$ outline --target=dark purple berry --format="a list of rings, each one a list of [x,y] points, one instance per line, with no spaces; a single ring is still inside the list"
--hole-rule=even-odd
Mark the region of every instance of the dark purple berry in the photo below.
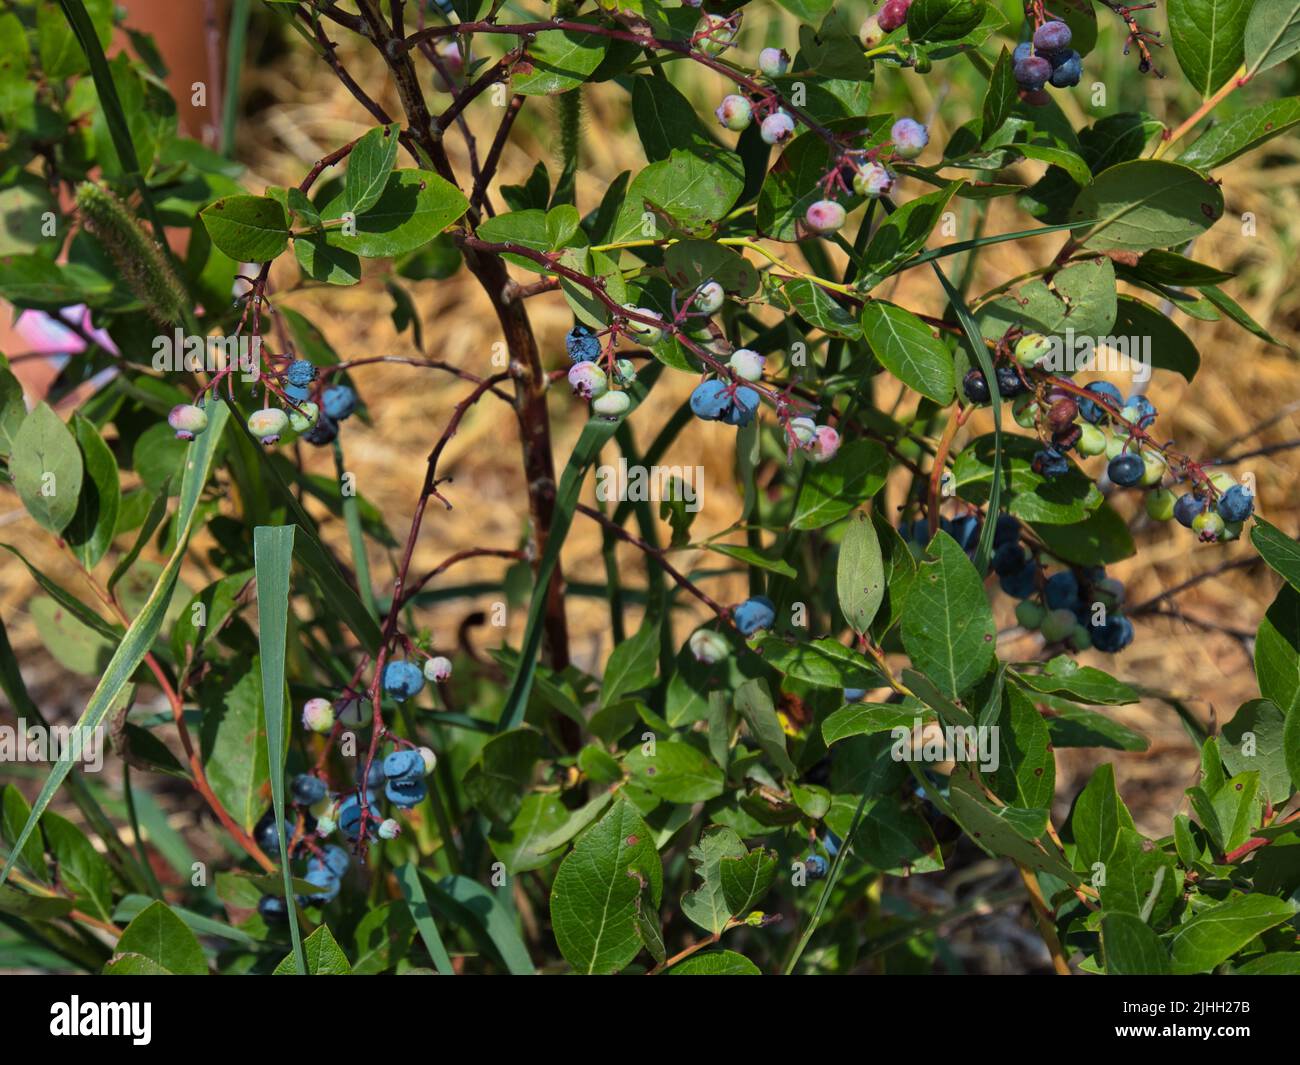
[[[1071,51],[1065,54],[1058,64],[1053,56],[1053,70],[1049,80],[1052,86],[1058,88],[1068,88],[1078,84],[1082,74],[1082,63],[1081,56],[1076,52]]]
[[[972,369],[965,376],[963,380],[963,390],[968,399],[974,404],[984,404],[990,401],[990,391],[984,373],[978,369]]]
[[[1039,56],[1031,56],[1018,62],[1014,66],[1014,75],[1017,82],[1022,88],[1030,91],[1041,90],[1052,74],[1052,68],[1049,61]]]
[[[1117,485],[1127,487],[1135,485],[1141,480],[1145,467],[1143,460],[1139,455],[1130,452],[1120,454],[1110,461],[1107,471],[1110,480]]]
[[[1032,460],[1031,466],[1034,471],[1049,479],[1066,475],[1069,470],[1069,462],[1063,453],[1055,447],[1046,447],[1036,452]]]
[[[1033,37],[1033,45],[1035,50],[1040,53],[1058,53],[1067,49],[1071,45],[1072,35],[1070,29],[1064,21],[1055,20],[1046,22],[1037,29]]]
[[[999,393],[1005,399],[1013,398],[1027,391],[1027,387],[1014,366],[996,366],[996,376]]]

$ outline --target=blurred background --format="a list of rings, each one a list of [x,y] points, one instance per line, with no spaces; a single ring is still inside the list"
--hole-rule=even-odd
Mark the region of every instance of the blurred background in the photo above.
[[[1201,548],[1181,526],[1149,524],[1135,493],[1119,493],[1114,503],[1131,522],[1139,553],[1111,567],[1135,605],[1195,581],[1136,622],[1137,639],[1118,659],[1092,652],[1080,656],[1152,693],[1113,715],[1151,740],[1143,753],[1066,750],[1058,754],[1057,822],[1097,761],[1115,760],[1119,788],[1144,834],[1164,836],[1197,770],[1197,751],[1176,709],[1213,729],[1257,692],[1251,658],[1253,633],[1278,584],[1247,542]],[[1264,343],[1228,321],[1201,321],[1175,316],[1201,352],[1201,369],[1194,386],[1167,372],[1156,373],[1147,391],[1160,411],[1155,433],[1202,458],[1246,456],[1233,470],[1256,474],[1258,511],[1293,537],[1300,531],[1300,370],[1289,350]],[[372,127],[374,122],[305,45],[255,4],[234,147],[249,191],[297,183],[317,159]],[[1238,275],[1222,286],[1285,345],[1300,345],[1300,287],[1292,282],[1300,234],[1300,140],[1292,132],[1220,170],[1227,212],[1190,254]],[[349,424],[345,432],[349,469],[399,541],[405,536],[430,443],[467,386],[410,366],[377,364],[353,372],[374,425]],[[420,573],[463,547],[520,547],[525,509],[514,419],[498,404],[481,403],[468,415],[442,461],[455,511],[430,510],[413,564]],[[0,560],[0,607],[30,690],[51,718],[74,721],[98,677],[94,663],[49,610],[31,609],[36,587],[22,564],[6,553]],[[1120,19],[1099,8],[1102,33],[1077,89],[1053,94],[1077,127],[1117,111],[1142,110],[1176,127],[1200,102],[1183,83],[1169,48],[1156,53],[1165,78],[1138,74],[1136,56],[1124,56]],[[347,288],[297,287],[297,268],[289,256],[272,275],[278,304],[309,317],[343,358],[417,354],[411,330],[397,333],[382,281]],[[421,619],[441,649],[465,639],[481,653],[520,636],[526,607],[504,592],[509,561],[475,559],[450,572]],[[409,284],[422,325],[423,354],[486,373],[500,334],[478,283],[463,270],[449,279]],[[930,161],[957,126],[978,114],[985,81],[959,57],[943,62],[927,77],[893,69],[878,73],[871,110],[910,114],[931,125]],[[610,81],[583,90],[583,153],[576,187],[579,211],[591,210],[618,174],[645,166],[624,89]],[[135,25],[156,35],[179,100],[219,64],[221,5],[141,3],[125,3]],[[732,470],[734,428],[694,420],[671,446],[663,464],[705,466],[704,504],[691,533],[698,540],[732,525],[742,498]],[[1042,966],[1041,945],[1018,917],[993,915],[955,927],[948,945],[974,969],[1024,971]],[[521,184],[539,160],[557,174],[554,104],[530,97],[502,157],[501,184]],[[201,807],[184,788],[154,777],[151,819],[160,837],[202,855],[214,846]],[[607,605],[601,596],[569,593],[567,603],[575,662],[597,672],[611,648]],[[0,539],[20,545],[36,566],[73,585],[76,575],[10,492],[0,490]],[[984,248],[967,291],[976,295],[1049,260],[1061,237]],[[764,45],[797,48],[795,22],[772,2],[752,6],[732,57],[750,63]],[[401,110],[384,66],[362,41],[334,28],[340,60],[366,90],[395,116]],[[531,298],[528,304],[548,369],[567,369],[563,338],[573,319],[559,294]],[[598,527],[579,518],[567,540],[563,563],[570,584],[601,585],[605,573]],[[667,372],[630,425],[643,448],[695,384],[687,375]],[[1033,221],[1009,198],[959,204],[957,241],[971,236],[981,211],[987,234],[1026,228]],[[944,301],[932,274],[916,269],[888,282],[874,293],[918,311],[941,314]],[[550,398],[557,468],[564,464],[588,413],[560,381]],[[672,63],[667,72],[707,119],[728,86],[694,63]],[[1219,114],[1300,91],[1295,61],[1229,97]],[[922,906],[944,907],[971,877],[994,876],[998,863],[976,863],[915,887]],[[501,112],[485,94],[466,114],[480,145],[490,142]],[[42,398],[57,373],[57,361],[21,363],[30,403]],[[720,602],[735,602],[748,591],[743,573],[711,577],[705,587]],[[390,592],[394,554],[372,544],[370,562],[377,595]],[[1003,658],[1033,658],[1042,639],[1009,634],[998,646]],[[463,623],[504,598],[511,603],[505,630]],[[678,568],[718,570],[718,556],[687,550],[673,557]],[[312,472],[334,477],[329,450],[302,448],[301,459]],[[346,530],[322,510],[317,513],[326,539],[346,557]],[[880,405],[906,412],[915,404],[882,377]],[[684,598],[675,629],[680,643],[703,616]],[[464,140],[451,131],[445,141],[458,174],[469,174]],[[633,585],[643,568],[636,550],[619,548],[620,570]],[[197,109],[186,116],[192,136],[208,137],[213,116]],[[1014,626],[1007,597],[993,596],[1004,630]],[[873,7],[855,2],[846,6],[855,26]],[[1027,161],[1016,170],[1029,183],[1043,168]],[[1146,25],[1164,29],[1163,11],[1142,12]],[[1022,17],[1013,2],[1002,5],[1015,33]],[[956,444],[992,427],[974,419]],[[897,197],[904,200],[925,190],[904,180]],[[901,501],[907,483],[890,484],[891,506]],[[30,797],[40,783],[35,773],[22,782]],[[4,339],[6,355],[25,339]]]

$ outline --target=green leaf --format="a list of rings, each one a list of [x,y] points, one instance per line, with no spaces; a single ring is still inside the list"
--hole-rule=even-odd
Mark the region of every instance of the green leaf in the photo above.
[[[1252,5],[1251,0],[1169,0],[1168,17],[1170,36],[1175,54],[1189,84],[1204,98],[1208,97],[1235,73],[1243,62],[1245,29]]]
[[[1300,97],[1289,97],[1260,104],[1216,123],[1198,138],[1180,155],[1178,162],[1205,172],[1219,167],[1294,127],[1300,120]]]
[[[720,861],[719,870],[722,890],[727,906],[735,916],[743,916],[754,908],[768,892],[775,878],[777,858],[776,852],[759,848],[742,855],[724,855]]]
[[[805,531],[822,528],[844,517],[876,493],[884,483],[889,469],[889,460],[883,447],[874,441],[860,439],[849,442],[828,463],[810,464],[805,468],[803,491],[799,495],[790,523],[792,528]]]
[[[1018,326],[1027,331],[1036,331],[1057,336],[1072,328],[1076,336],[1105,336],[1111,334],[1117,311],[1115,272],[1109,259],[1099,257],[1092,260],[1072,264],[1054,274],[1050,285],[1040,280],[1031,280],[1009,294],[981,307],[977,316],[983,336],[991,340],[1000,339],[1011,325]]]
[[[360,138],[349,155],[342,200],[344,210],[357,215],[363,214],[379,200],[394,166],[399,148],[399,123],[374,128]]]
[[[1265,562],[1294,589],[1300,590],[1300,543],[1286,534],[1263,518],[1256,516],[1251,532],[1251,542]]]
[[[1275,346],[1287,348],[1262,326],[1231,297],[1215,285],[1200,285],[1200,292],[1212,306],[1252,334]]]
[[[701,226],[718,221],[734,206],[744,186],[743,169],[738,156],[731,152],[715,151],[707,159],[688,151],[673,149],[668,159],[651,164],[635,177],[629,189],[629,202],[646,201],[683,227]]]
[[[1264,795],[1275,808],[1280,808],[1291,795],[1293,788],[1287,761],[1289,753],[1285,735],[1287,717],[1276,705],[1265,699],[1254,699],[1242,705],[1230,721],[1222,726],[1220,744],[1220,755],[1229,772],[1235,775],[1252,770],[1258,771]]]
[[[1187,166],[1158,160],[1144,159],[1120,163],[1105,170],[1081,192],[1068,214],[1072,220],[1099,220],[1077,239],[1081,248],[1095,250],[1121,250],[1144,251],[1153,248],[1168,248],[1183,244],[1209,229],[1223,214],[1224,201],[1218,186]]]
[[[1094,770],[1089,782],[1078,796],[1071,814],[1070,826],[1077,849],[1076,865],[1089,871],[1096,863],[1107,863],[1115,849],[1120,829],[1134,827],[1131,816],[1120,798],[1115,785],[1114,766],[1104,762]]]
[[[751,734],[767,756],[773,761],[782,775],[791,778],[796,777],[796,769],[787,752],[786,737],[779,720],[766,681],[761,678],[751,678],[743,683],[736,691],[734,699],[735,708],[747,725]]]
[[[733,976],[737,975],[758,976],[762,973],[754,963],[740,954],[727,950],[702,952],[686,959],[666,971],[665,975],[690,976]],[[783,6],[789,6],[791,0],[782,0]]]
[[[556,942],[564,958],[580,973],[605,975],[621,971],[637,955],[643,943],[637,929],[637,905],[642,881],[649,882],[651,903],[657,908],[662,896],[662,867],[650,830],[627,798],[620,798],[603,818],[578,841],[557,872],[550,895],[550,915]]]
[[[394,870],[394,876],[398,883],[421,938],[438,972],[442,975],[454,975],[455,971],[433,919],[427,894],[417,864],[412,861],[404,864]]]
[[[73,429],[81,450],[85,474],[75,513],[64,531],[64,539],[86,569],[92,569],[105,554],[113,539],[120,503],[119,475],[116,460],[93,424],[78,412],[73,418]]]
[[[911,40],[921,42],[948,41],[962,38],[978,26],[984,17],[985,5],[979,0],[916,0],[907,10],[907,26]]]
[[[872,663],[863,655],[841,644],[833,638],[823,638],[809,642],[797,641],[773,635],[767,635],[760,638],[754,646],[768,666],[789,677],[819,687],[836,689],[877,687],[884,683],[884,679]]]
[[[260,660],[255,656],[249,661],[232,667],[230,671],[211,676],[199,688],[197,698],[203,715],[200,730],[200,751],[209,784],[236,823],[250,833],[265,810],[265,789],[270,777],[266,722],[264,718]]]
[[[0,795],[0,833],[10,848],[9,864],[18,862],[26,873],[43,883],[49,883],[49,875],[46,867],[44,837],[39,827],[34,826],[29,836],[20,844],[24,828],[31,820],[31,809],[20,791],[13,785],[6,785]]]
[[[861,270],[854,287],[866,293],[895,273],[925,246],[932,232],[941,219],[951,199],[964,186],[962,181],[954,181],[935,191],[918,196],[892,211],[879,226],[862,254]]]
[[[633,779],[655,795],[674,803],[690,803],[706,801],[722,794],[725,782],[722,771],[702,753],[686,742],[656,742],[652,754],[647,754],[643,745],[632,750],[625,759],[625,765]]]
[[[564,827],[569,819],[569,811],[557,795],[533,793],[524,797],[518,813],[508,827],[495,825],[489,837],[489,844],[494,855],[505,864],[507,872],[512,874],[543,867],[559,856],[557,847],[540,850],[538,841]]]
[[[517,815],[540,751],[540,735],[530,728],[519,728],[494,736],[481,749],[479,756],[466,772],[462,782],[467,796],[476,807],[496,821],[508,823]]]
[[[866,513],[860,512],[854,516],[840,545],[836,575],[837,598],[840,608],[853,630],[860,635],[867,633],[883,601],[886,583],[881,549],[873,524]]]
[[[136,916],[123,932],[114,949],[114,955],[137,954],[155,963],[174,975],[207,975],[208,969],[201,946],[194,934],[176,914],[163,902],[155,901]]]
[[[1026,834],[1026,814],[1034,818],[1036,831],[1046,825],[1046,811],[1031,812],[1011,807],[995,808],[964,789],[954,787],[949,800],[952,817],[975,843],[988,854],[1010,858],[1014,861],[1051,874],[1071,884],[1079,883],[1079,878],[1052,854],[1035,845]]]
[[[792,579],[796,579],[798,575],[796,570],[783,560],[742,545],[710,543],[705,545],[710,550],[742,562],[751,567],[760,569]]]
[[[1104,565],[1131,557],[1136,550],[1133,538],[1124,521],[1109,504],[1102,504],[1083,521],[1072,524],[1051,524],[1038,520],[1031,522],[1034,531],[1054,556],[1081,566]]]
[[[1117,835],[1115,850],[1105,863],[1104,882],[1098,881],[1103,912],[1123,912],[1146,917],[1153,922],[1161,922],[1167,918],[1179,896],[1175,875],[1176,863],[1174,856],[1155,846],[1134,830],[1122,827]]]
[[[285,769],[290,731],[290,712],[286,697],[285,667],[286,639],[289,615],[290,573],[292,565],[295,525],[282,526],[257,526],[254,530],[254,559],[257,596],[261,690],[266,732],[267,755],[284,890],[284,900],[289,912],[293,952],[299,975],[309,972],[298,928],[285,829]]]
[[[404,901],[399,900],[386,903],[366,913],[357,926],[354,936],[356,961],[352,968],[353,974],[377,974],[393,969],[405,958],[415,932],[414,922]]]
[[[1056,525],[1069,525],[1082,522],[1101,504],[1103,498],[1094,481],[1073,464],[1064,475],[1050,480],[1033,469],[1033,457],[1042,445],[1036,438],[1019,435],[1004,437],[1001,455],[1001,482],[1008,494],[1007,510],[1014,516],[1026,521]],[[952,470],[955,490],[961,498],[980,505],[987,504],[995,471],[994,463],[997,455],[997,442],[993,434],[986,434],[969,442],[956,457]]]
[[[1114,975],[1167,975],[1170,967],[1169,954],[1155,934],[1138,915],[1119,912],[1108,912],[1102,915],[1101,926],[1102,945],[1107,973]]]
[[[33,519],[43,528],[57,536],[67,527],[76,512],[83,479],[83,461],[74,436],[48,405],[42,402],[27,415],[16,436],[9,464],[15,490]]]
[[[1141,301],[1127,295],[1121,295],[1117,302],[1117,315],[1113,328],[1114,336],[1131,338],[1138,343],[1148,343],[1153,368],[1176,371],[1190,382],[1200,367],[1200,356],[1194,344],[1169,316]],[[1130,345],[1130,356],[1140,349]]]
[[[982,119],[981,124],[982,144],[987,145],[992,136],[1003,126],[1018,98],[1018,91],[1010,52],[1003,46],[993,67],[982,105]]]
[[[201,210],[200,216],[213,243],[219,250],[238,262],[266,262],[274,259],[288,247],[289,219],[284,206],[273,198],[239,194],[220,199]]]
[[[934,719],[934,713],[927,707],[919,706],[913,699],[897,704],[856,703],[846,706],[830,714],[822,723],[822,735],[827,746],[857,736],[889,731],[899,727],[911,730],[918,719],[923,723]]]
[[[1286,763],[1293,789],[1300,790],[1300,712],[1290,712],[1286,718],[1283,733],[1283,737]]]
[[[614,648],[607,663],[601,694],[601,707],[611,705],[627,694],[649,686],[653,683],[657,669],[660,625],[648,617],[636,634]]]
[[[901,639],[916,668],[933,680],[946,695],[956,698],[986,673],[993,660],[996,628],[982,581],[961,547],[947,534],[940,531],[930,546],[931,558],[923,561],[902,613]]]
[[[1246,76],[1252,78],[1300,52],[1300,0],[1255,0],[1245,27],[1244,45]]]
[[[1277,705],[1288,717],[1300,710],[1300,592],[1288,584],[1282,586],[1257,629],[1255,653],[1255,671],[1262,696]]]
[[[1140,694],[1128,685],[1093,667],[1080,666],[1066,655],[1058,655],[1049,661],[1043,671],[1035,673],[1017,671],[1011,674],[1017,683],[1036,692],[1061,695],[1084,703],[1104,705],[1121,705],[1137,702]]]
[[[47,847],[57,863],[59,882],[76,896],[78,909],[104,921],[113,920],[113,896],[114,878],[108,863],[96,850],[84,833],[69,821],[51,811],[47,811],[42,817],[41,828]]]
[[[955,373],[953,357],[945,345],[934,336],[931,327],[909,311],[885,301],[870,301],[864,305],[861,316],[863,334],[880,363],[906,385],[942,406],[951,403],[955,392]]]
[[[795,312],[809,324],[833,336],[856,340],[862,338],[862,326],[850,309],[838,300],[833,293],[820,284],[804,278],[794,278],[783,283],[781,291],[790,302]]]
[[[414,169],[402,169],[390,173],[380,196],[369,209],[355,216],[355,235],[347,235],[343,230],[330,230],[329,243],[335,247],[367,258],[393,258],[415,250],[430,241],[464,214],[469,202],[460,190],[433,172]],[[328,219],[340,218],[346,211],[346,190],[321,209],[322,216]]]
[[[302,943],[302,952],[305,956],[305,968],[299,966],[294,953],[289,954],[276,966],[273,975],[293,975],[297,974],[320,975],[352,975],[353,971],[346,956],[326,925],[321,925]]]
[[[176,544],[151,595],[128,629],[77,723],[80,735],[101,725],[156,638],[175,587],[181,563],[186,553],[201,494],[208,477],[228,416],[227,407],[214,405],[207,430],[193,443],[186,463],[179,505],[175,515]],[[79,745],[75,744],[53,768],[42,787],[15,849],[20,851],[53,796],[79,757]],[[13,864],[12,855],[0,872],[0,885],[6,880]]]
[[[1229,900],[1202,912],[1179,927],[1170,940],[1172,971],[1178,975],[1208,972],[1229,958],[1263,932],[1290,919],[1297,910],[1293,903],[1270,897],[1252,895]]]
[[[715,150],[715,145],[702,126],[691,103],[668,79],[646,75],[633,78],[631,92],[633,121],[647,160],[657,162],[669,158],[673,149],[693,150],[703,152]]]
[[[691,921],[706,932],[716,935],[723,931],[731,918],[738,912],[729,906],[723,890],[720,868],[724,856],[735,860],[749,853],[738,835],[732,828],[711,825],[702,833],[698,842],[690,849],[689,858],[702,882],[698,888],[683,895],[681,901],[681,912]]]
[[[528,44],[527,57],[532,69],[522,66],[511,78],[511,91],[527,95],[552,95],[574,89],[582,85],[605,57],[610,38],[597,34],[576,32],[568,30],[549,30],[538,33]]]
[[[27,413],[23,395],[23,386],[6,366],[0,366],[0,457],[7,458],[11,455],[18,432]]]

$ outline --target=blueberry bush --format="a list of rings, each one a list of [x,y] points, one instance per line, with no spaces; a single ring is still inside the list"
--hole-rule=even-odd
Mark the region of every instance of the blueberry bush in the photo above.
[[[105,0],[13,0],[0,5],[0,295],[16,308],[49,314],[80,337],[50,400],[78,393],[69,417],[27,403],[8,362],[0,373],[0,449],[5,487],[30,515],[17,539],[43,529],[76,569],[75,586],[27,563],[55,653],[83,652],[96,685],[65,745],[30,790],[3,790],[0,910],[7,949],[37,965],[117,973],[824,973],[917,971],[941,964],[941,925],[960,913],[905,905],[894,886],[989,858],[1014,871],[1014,904],[1057,973],[1296,973],[1300,871],[1300,545],[1256,512],[1255,479],[1165,438],[1144,378],[1123,390],[1094,372],[1128,338],[1133,365],[1193,380],[1201,359],[1178,318],[1218,319],[1275,342],[1232,296],[1232,273],[1195,257],[1195,241],[1227,218],[1219,168],[1300,123],[1300,98],[1282,95],[1300,39],[1296,0],[1115,0],[766,2],[269,0],[254,15],[336,74],[373,127],[319,159],[295,185],[254,190],[230,151],[250,4],[234,3],[222,135],[211,145],[181,136],[158,50]],[[1144,637],[1107,566],[1134,553],[1125,494],[1191,553],[1244,538],[1282,580],[1252,642],[1260,693],[1219,728],[1200,728],[1201,772],[1159,837],[1139,833],[1105,759],[1077,795],[1056,796],[1057,750],[1143,750],[1146,740],[1110,715],[1144,694],[1124,677],[1124,650]],[[307,317],[278,303],[294,287],[364,286],[421,348],[413,293],[464,271],[490,299],[503,343],[472,366],[423,356],[405,361],[460,396],[449,420],[408,445],[428,460],[406,514],[382,514],[348,483],[349,441],[383,429],[384,410],[366,404],[365,367],[388,356],[333,348]],[[440,461],[467,410],[492,404],[521,461],[523,544],[461,551],[423,574],[411,566],[417,542],[439,523],[474,520]],[[733,474],[743,501],[726,534],[696,544],[681,500],[583,501],[603,449],[653,468],[692,418],[734,426]],[[485,659],[431,637],[429,592],[457,561],[482,555],[509,561],[527,621]],[[606,573],[613,650],[597,676],[570,659],[563,546],[575,522],[596,522],[609,549],[630,544],[644,565]],[[199,795],[221,847],[162,886],[156,869],[169,829],[132,800],[153,780]],[[624,108],[645,162],[579,203],[587,99]],[[558,170],[541,161],[523,185],[502,184],[498,166],[519,116],[540,110],[554,132]],[[929,116],[874,106],[902,76],[940,81],[958,70],[979,91],[935,96],[953,133],[940,144]],[[1004,241],[1023,245],[1023,272],[982,293],[971,288],[975,258]],[[718,602],[705,572],[678,564],[688,546],[748,575],[748,598]],[[0,644],[0,685],[18,720],[45,729],[6,636]],[[539,300],[566,304],[573,321],[562,351],[539,346],[528,312]],[[1000,200],[1017,205],[1019,230],[954,229]],[[1179,82],[1170,114],[1126,106],[1154,78]],[[926,313],[888,299],[907,271],[923,275],[934,299]],[[997,618],[1037,637],[1028,659],[1001,658]],[[95,734],[109,737],[113,786],[81,766]],[[586,419],[571,454],[553,446],[554,416]],[[334,456],[337,480],[303,471],[312,447]],[[368,76],[341,58],[340,40],[374,53]],[[658,399],[678,374],[694,387],[680,407]],[[350,552],[321,537],[322,520],[342,522]],[[692,104],[686,79],[713,94],[714,113]],[[372,573],[367,544],[385,549],[392,570]]]

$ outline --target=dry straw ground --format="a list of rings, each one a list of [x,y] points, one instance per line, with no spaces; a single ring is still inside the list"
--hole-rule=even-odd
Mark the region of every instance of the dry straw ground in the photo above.
[[[1256,692],[1247,639],[1197,623],[1252,634],[1278,583],[1265,566],[1240,567],[1195,585],[1171,602],[1185,617],[1142,618],[1134,644],[1118,659],[1093,653],[1080,656],[1153,690],[1179,696],[1202,723],[1222,722]],[[1204,359],[1195,386],[1161,372],[1149,390],[1160,411],[1158,432],[1195,456],[1236,454],[1300,439],[1300,375],[1293,357],[1225,322],[1203,323],[1178,316]],[[1227,289],[1282,341],[1300,348],[1300,292],[1292,282],[1300,228],[1298,139],[1284,136],[1269,147],[1284,164],[1260,169],[1255,155],[1222,171],[1228,215],[1196,245],[1196,257],[1240,272]],[[369,117],[307,52],[294,48],[246,71],[248,117],[240,123],[237,147],[251,189],[295,183],[318,157],[368,129]],[[376,424],[345,429],[348,467],[399,538],[405,533],[431,441],[466,386],[445,376],[407,366],[378,364],[355,372]],[[519,451],[513,420],[500,404],[480,403],[444,454],[455,511],[430,511],[413,566],[419,573],[460,549],[474,546],[517,547],[524,529]],[[1140,830],[1162,836],[1197,768],[1196,750],[1170,706],[1148,698],[1114,715],[1151,738],[1144,754],[1108,753]],[[1149,525],[1131,493],[1116,504],[1134,523],[1139,555],[1112,568],[1128,587],[1130,602],[1142,602],[1223,564],[1253,555],[1248,543],[1202,548],[1181,527]],[[345,358],[416,353],[409,333],[396,336],[381,283],[285,292],[281,302],[310,316]],[[426,344],[423,354],[485,372],[499,333],[485,297],[463,272],[453,279],[414,286]],[[0,563],[0,605],[31,688],[50,714],[70,720],[80,711],[94,678],[70,676],[43,650],[25,609],[35,587],[23,568],[7,555]],[[607,84],[586,93],[579,208],[591,209],[617,173],[644,165],[621,89]],[[705,504],[693,531],[700,538],[730,525],[741,500],[729,464],[734,429],[695,421],[678,438],[664,462],[706,466]],[[952,942],[984,969],[1033,964],[1041,949],[1023,922],[994,918]],[[1242,464],[1258,477],[1260,511],[1292,535],[1300,529],[1295,489],[1300,450],[1282,449]],[[903,75],[897,76],[917,115],[932,117],[932,144],[947,140],[950,113],[962,121],[978,106],[963,82]],[[554,164],[548,103],[533,100],[504,154],[505,183],[522,182],[538,159]],[[16,498],[0,494],[0,532],[56,578],[76,580],[66,558],[18,512]],[[601,600],[568,598],[575,659],[596,670],[611,648],[606,607]],[[1056,250],[1052,237],[1033,245],[1005,244],[984,251],[970,291],[979,292],[1024,272]],[[558,294],[532,299],[530,309],[549,369],[567,367],[562,338],[573,319]],[[600,538],[595,526],[578,518],[563,558],[569,580],[602,582]],[[632,425],[643,445],[693,386],[687,376],[668,372]],[[587,414],[561,381],[550,398],[558,466],[563,464]],[[918,269],[890,283],[880,295],[935,314],[943,308],[932,275]],[[972,879],[991,885],[992,863],[978,863],[940,884],[913,886],[915,904],[940,907]],[[344,43],[343,60],[392,114],[400,112],[392,87],[375,61]],[[445,647],[465,616],[487,606],[487,600],[442,604],[421,619]],[[1057,796],[1074,795],[1102,752],[1060,752]],[[992,201],[987,233],[1023,228],[1025,217],[1004,201]],[[474,559],[453,571],[456,582],[500,577],[506,562]],[[687,83],[702,112],[724,90],[709,77]],[[370,560],[378,593],[387,594],[392,559],[373,549]],[[724,603],[744,596],[744,579],[714,580],[708,589]],[[496,127],[493,108],[476,107],[471,120],[483,143]],[[313,472],[333,475],[329,452],[303,448],[302,459]],[[325,537],[343,554],[348,550],[342,523],[322,515]],[[1032,657],[1037,638],[1010,637],[1002,653]],[[447,144],[459,174],[469,170],[461,139],[449,133]],[[999,959],[996,944],[1027,943],[1021,963]],[[619,549],[624,574],[641,572],[635,549]],[[291,262],[273,275],[282,292],[297,279]],[[177,827],[193,826],[198,811],[187,805],[173,814]],[[480,629],[471,637],[492,646],[502,630]],[[523,612],[516,610],[504,637],[518,638]],[[1005,597],[998,597],[1004,627],[1013,626]],[[688,551],[676,564],[688,571],[699,558]],[[1242,230],[1247,213],[1256,219],[1253,235]],[[1138,77],[1129,63],[1116,72]],[[965,433],[984,431],[978,420]]]

